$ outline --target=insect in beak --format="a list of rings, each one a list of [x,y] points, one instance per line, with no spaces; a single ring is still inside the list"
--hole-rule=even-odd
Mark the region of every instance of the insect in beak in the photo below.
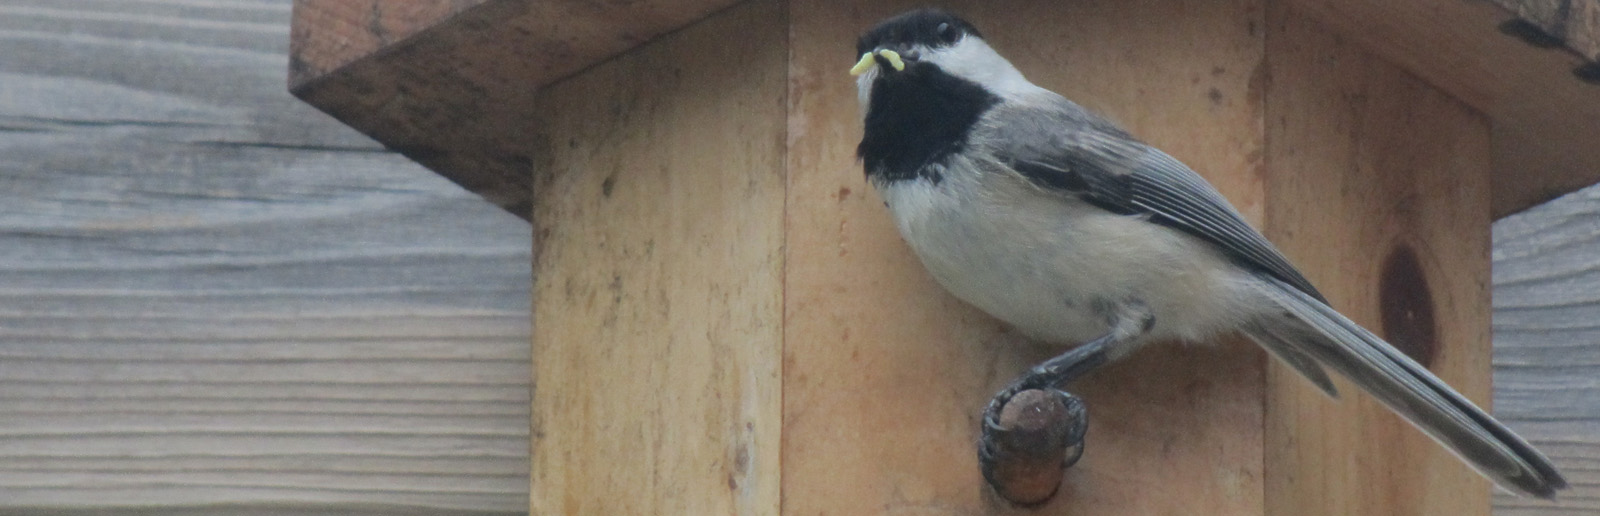
[[[863,54],[861,58],[850,70],[851,76],[858,76],[873,68],[878,63],[873,52],[868,52]],[[901,56],[898,52],[887,49],[877,49],[876,54],[884,58],[897,71],[903,71],[905,68],[905,64]]]

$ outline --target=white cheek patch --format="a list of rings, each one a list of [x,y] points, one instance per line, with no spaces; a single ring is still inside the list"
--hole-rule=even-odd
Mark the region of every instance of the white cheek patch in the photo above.
[[[981,38],[967,36],[952,46],[931,51],[925,54],[925,59],[941,68],[946,73],[983,85],[994,93],[1003,97],[1014,97],[1037,93],[1042,89],[1031,83],[1007,60],[996,52]]]
[[[934,49],[918,46],[915,51],[921,60],[935,65],[948,74],[979,84],[1000,97],[1011,99],[1020,99],[1050,92],[1031,83],[1007,60],[996,52],[981,38],[966,36],[952,46]],[[866,53],[852,71],[856,76],[858,91],[858,102],[862,111],[862,117],[866,115],[871,98],[872,85],[881,74],[889,73],[874,61],[872,53]]]

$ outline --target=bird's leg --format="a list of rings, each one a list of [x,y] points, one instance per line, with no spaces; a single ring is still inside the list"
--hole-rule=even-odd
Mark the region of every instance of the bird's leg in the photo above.
[[[1083,344],[1033,367],[993,397],[983,413],[978,454],[984,477],[1003,497],[1020,505],[1037,505],[1048,501],[1058,488],[1063,470],[1081,458],[1088,421],[1086,408],[1079,398],[1059,388],[1126,352],[1125,346],[1151,329],[1155,320],[1142,303],[1127,303],[1114,310],[1106,309],[1110,330],[1107,334]]]
[[[1109,333],[1036,365],[996,396],[998,398],[1008,392],[1013,395],[1020,390],[1057,387],[1068,383],[1093,370],[1107,361],[1109,348],[1117,341],[1115,334]]]
[[[1001,410],[1019,393],[1026,390],[1049,390],[1058,392],[1061,400],[1074,406],[1066,435],[1066,445],[1074,451],[1066,459],[1065,468],[1076,462],[1082,451],[1081,445],[1087,426],[1087,416],[1076,396],[1056,388],[1094,369],[1108,360],[1107,350],[1114,342],[1114,334],[1108,334],[1070,350],[1035,366],[992,397],[983,414],[979,455],[991,484],[995,483],[991,465],[997,457],[997,433],[1010,430],[1000,422]]]

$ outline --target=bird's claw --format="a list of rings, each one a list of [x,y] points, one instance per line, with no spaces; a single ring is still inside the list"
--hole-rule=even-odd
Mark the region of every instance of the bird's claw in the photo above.
[[[1082,455],[1088,423],[1086,406],[1079,397],[1058,389],[1032,387],[1024,378],[996,394],[984,412],[978,454],[984,477],[1001,497],[1017,505],[1032,506],[1048,502],[1059,488],[1065,469],[1076,463]]]

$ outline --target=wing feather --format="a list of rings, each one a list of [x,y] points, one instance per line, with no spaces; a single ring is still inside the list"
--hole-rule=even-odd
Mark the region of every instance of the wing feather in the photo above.
[[[1079,197],[1115,213],[1150,217],[1151,221],[1172,227],[1213,244],[1247,268],[1266,273],[1322,301],[1326,299],[1266,238],[1248,224],[1232,205],[1196,172],[1166,153],[1135,140],[1113,126],[1068,103],[1060,113],[1016,110],[990,114],[996,119],[1005,119],[1009,128],[992,130],[992,153],[1003,164],[1025,176],[1041,188]]]

